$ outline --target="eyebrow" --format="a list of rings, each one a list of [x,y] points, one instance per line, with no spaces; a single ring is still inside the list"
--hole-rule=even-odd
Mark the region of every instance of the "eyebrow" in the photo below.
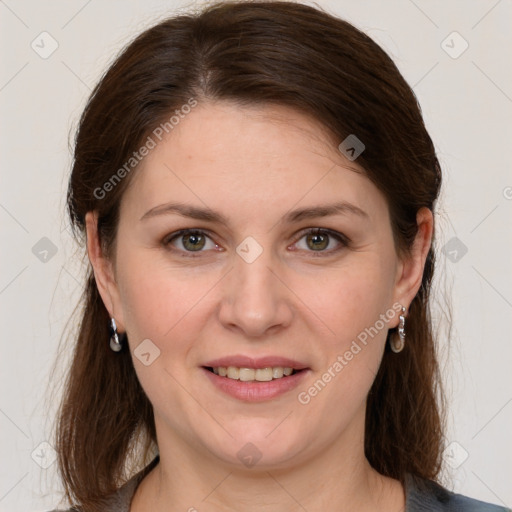
[[[356,205],[343,201],[330,204],[314,206],[297,209],[287,213],[281,220],[280,223],[292,223],[307,219],[317,218],[335,215],[343,215],[350,214],[358,216],[366,220],[370,218],[368,214]],[[223,215],[208,208],[202,208],[181,203],[172,202],[163,204],[155,207],[146,212],[140,219],[140,221],[146,220],[157,216],[171,214],[178,214],[182,216],[204,221],[222,224],[226,226],[229,225],[227,218]]]

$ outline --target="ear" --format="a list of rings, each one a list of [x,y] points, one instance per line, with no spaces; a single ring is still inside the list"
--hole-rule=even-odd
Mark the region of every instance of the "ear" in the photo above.
[[[114,318],[119,332],[125,331],[125,326],[118,287],[116,282],[114,270],[112,262],[103,255],[97,227],[98,225],[98,216],[96,211],[91,211],[86,213],[85,219],[86,223],[87,247],[88,256],[92,266],[97,287],[106,308],[110,316]]]
[[[394,301],[399,303],[408,308],[421,286],[424,268],[428,252],[431,246],[433,230],[433,215],[430,209],[423,207],[418,210],[417,217],[418,230],[410,254],[401,258],[397,268],[395,286]],[[399,319],[397,314],[391,323],[393,327],[397,327]]]

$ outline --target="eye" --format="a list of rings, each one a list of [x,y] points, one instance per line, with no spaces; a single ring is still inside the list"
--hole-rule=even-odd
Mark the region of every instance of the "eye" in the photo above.
[[[162,245],[168,249],[172,245],[172,249],[182,253],[186,253],[186,257],[197,257],[192,253],[199,253],[204,252],[203,249],[221,249],[210,237],[205,231],[196,229],[183,229],[164,238]],[[309,252],[332,254],[348,246],[350,241],[345,235],[331,230],[319,228],[311,228],[302,232],[299,241],[305,238],[307,246],[305,250]],[[330,244],[330,239],[335,239],[338,243],[338,247],[327,251],[325,250]],[[210,247],[208,247],[208,241],[210,241]]]
[[[345,247],[349,245],[350,240],[344,235],[335,231],[319,228],[314,228],[304,231],[299,239],[299,241],[305,238],[306,240],[306,250],[309,252],[324,253],[331,254],[337,252]],[[330,245],[329,240],[333,238],[338,241],[338,247],[327,251],[325,249]]]
[[[192,229],[184,229],[170,235],[165,238],[162,243],[165,247],[172,246],[176,247],[175,242],[178,242],[177,250],[183,252],[190,253],[186,255],[189,256],[196,257],[192,253],[197,252],[201,252],[204,248],[208,249],[207,244],[207,240],[210,240],[211,244],[210,249],[220,248],[217,244],[212,241],[205,231]]]

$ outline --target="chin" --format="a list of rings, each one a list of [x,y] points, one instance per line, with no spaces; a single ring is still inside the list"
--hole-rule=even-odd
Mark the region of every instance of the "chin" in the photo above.
[[[228,430],[234,437],[223,444],[222,449],[219,450],[220,446],[210,446],[210,450],[227,464],[236,466],[237,470],[247,468],[253,471],[257,469],[264,470],[272,470],[289,467],[293,459],[306,448],[307,443],[302,434],[298,432],[294,434],[283,429],[281,432],[267,428],[259,429],[253,427],[249,429],[245,428],[238,431]],[[274,429],[278,422],[274,422]]]

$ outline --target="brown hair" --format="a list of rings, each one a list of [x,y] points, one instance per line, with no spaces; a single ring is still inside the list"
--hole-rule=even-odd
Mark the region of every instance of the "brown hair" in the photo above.
[[[68,208],[75,236],[83,244],[85,236],[85,213],[96,210],[99,216],[98,232],[105,255],[114,256],[120,201],[137,168],[109,188],[108,194],[97,194],[158,126],[167,121],[174,111],[190,101],[227,100],[246,105],[274,103],[291,107],[320,121],[339,143],[353,133],[366,145],[357,162],[387,199],[397,253],[407,255],[417,231],[416,213],[422,206],[434,210],[441,183],[440,167],[415,97],[390,57],[371,39],[348,23],[317,8],[290,2],[225,2],[211,5],[196,14],[180,15],[165,20],[140,34],[116,59],[91,94],[80,121],[75,140],[74,159],[68,192]],[[86,511],[96,510],[102,500],[134,473],[126,469],[130,456],[139,470],[147,463],[149,450],[157,445],[152,406],[139,383],[128,349],[114,354],[109,347],[109,316],[98,292],[90,267],[83,298],[83,311],[57,423],[56,442],[59,469],[68,499]],[[440,470],[442,439],[441,390],[429,308],[429,296],[434,267],[434,246],[430,247],[420,289],[410,305],[407,318],[407,344],[399,355],[387,350],[367,400],[365,452],[370,464],[380,473],[404,481],[405,472],[435,480]]]

